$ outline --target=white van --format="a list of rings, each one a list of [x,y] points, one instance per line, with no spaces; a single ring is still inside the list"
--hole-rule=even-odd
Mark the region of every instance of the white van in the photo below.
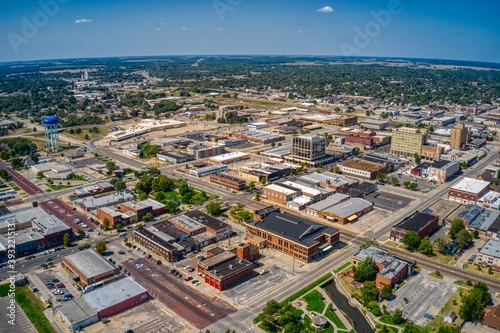
[[[126,236],[126,232],[121,232],[120,234],[119,232],[119,237],[125,237]]]

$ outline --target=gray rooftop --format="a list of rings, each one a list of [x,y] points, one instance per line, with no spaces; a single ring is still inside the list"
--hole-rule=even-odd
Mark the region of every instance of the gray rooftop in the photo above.
[[[115,267],[96,252],[92,249],[87,249],[64,257],[64,258],[83,274],[87,279],[113,270]]]
[[[92,209],[100,207],[108,206],[123,202],[129,201],[134,199],[134,197],[131,193],[125,192],[120,193],[116,193],[97,197],[88,197],[80,199],[75,200],[76,203],[80,203],[84,205],[88,209]]]
[[[379,263],[385,267],[378,273],[388,278],[392,278],[399,272],[406,267],[407,263],[394,257],[389,255],[389,252],[379,248],[375,246],[369,246],[362,249],[356,253],[353,257],[360,259],[361,261],[368,257],[372,258],[374,262]]]
[[[56,216],[48,214],[39,207],[36,207],[23,210],[4,216],[0,218],[0,229],[8,223],[21,224],[25,224],[31,222],[31,226],[33,227],[33,230],[37,230],[41,235],[48,235],[56,233],[63,231],[69,231],[71,228],[58,218]]]
[[[498,258],[500,258],[500,240],[490,239],[483,246],[480,250],[479,253]]]
[[[185,215],[180,215],[173,217],[169,218],[170,221],[175,224],[190,232],[205,228],[205,225],[202,223],[194,220],[190,217]]]
[[[329,172],[318,173],[310,173],[300,177],[299,179],[302,180],[318,184],[321,183],[326,183],[338,187],[343,185],[352,184],[358,183],[360,181],[350,178],[344,176]]]
[[[373,205],[372,203],[364,199],[356,198],[350,198],[350,199],[340,202],[336,204],[325,209],[324,211],[332,213],[342,218],[346,218]]]
[[[137,283],[128,277],[126,277],[89,292],[81,296],[95,311],[99,312],[112,306],[120,303],[128,299],[147,292],[147,290]]]
[[[308,208],[319,211],[322,211],[348,198],[350,196],[338,193],[337,193],[313,204],[308,206]]]
[[[469,225],[470,228],[480,229],[481,230],[486,231],[500,215],[500,214],[492,211],[486,210],[485,210],[471,223]]]
[[[84,299],[79,297],[80,298],[75,298],[61,304],[58,308],[59,312],[71,323],[75,325],[90,318],[95,317],[97,320],[97,313]]]
[[[478,205],[468,204],[465,208],[461,213],[457,215],[457,218],[465,221],[469,223],[472,223],[484,210],[484,208]]]
[[[254,223],[255,226],[262,229],[301,244],[310,247],[319,242],[314,239],[323,234],[334,235],[340,231],[336,229],[327,227],[302,218],[300,217],[285,213],[272,212],[266,217],[262,221]]]

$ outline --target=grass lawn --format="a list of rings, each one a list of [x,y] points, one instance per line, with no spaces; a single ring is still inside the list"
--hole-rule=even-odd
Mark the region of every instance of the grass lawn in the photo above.
[[[463,268],[470,271],[476,272],[480,274],[492,277],[496,279],[500,279],[500,273],[493,271],[492,270],[492,274],[489,274],[488,272],[488,268],[481,268],[481,270],[479,270],[480,266],[474,265],[465,264],[461,266]]]
[[[435,251],[433,255],[428,258],[432,258],[430,259],[437,261],[444,264],[450,264],[450,265],[456,262],[454,258],[454,255],[451,255],[443,254],[438,251]]]
[[[30,291],[28,287],[24,286],[16,289],[16,293],[15,298],[18,304],[35,327],[38,333],[51,333],[55,332],[50,323],[46,317],[43,313],[44,309],[44,306],[41,301],[37,298],[35,294]]]
[[[443,279],[443,275],[441,273],[437,272],[432,272],[428,274],[428,275],[438,279]]]
[[[469,289],[473,286],[469,286],[466,284],[467,283],[461,280],[457,280],[453,282],[454,284],[464,287],[468,289]]]
[[[461,303],[461,299],[460,292],[464,295],[469,291],[464,288],[459,288],[450,298],[440,312],[440,314],[436,316],[433,320],[429,322],[429,327],[452,326],[444,321],[444,316],[449,313],[452,309],[454,312],[458,314]],[[459,328],[462,324],[464,320],[457,318],[454,323]],[[454,303],[455,300],[456,306]]]
[[[332,306],[331,303],[328,307],[326,313],[325,311],[325,315],[337,328],[342,329],[346,329],[345,325],[344,324],[340,319],[336,313],[336,312],[332,310]]]
[[[17,191],[20,191],[21,189],[17,186],[12,186],[12,190],[13,189]]]
[[[0,285],[0,297],[4,297],[7,296],[10,288],[10,283],[5,283],[7,284]]]
[[[74,132],[78,127],[82,130],[80,134],[70,134],[70,130],[68,129],[65,130],[61,133],[69,137],[77,139],[83,141],[89,141],[96,140],[100,139],[105,136],[110,132],[110,129],[105,127],[96,127],[99,129],[99,133],[90,133],[88,130],[95,126],[93,125],[90,125],[86,126],[81,126],[73,128]],[[89,139],[85,139],[85,135],[88,135]]]
[[[321,284],[333,276],[329,273],[317,280],[311,284],[300,290],[294,294],[290,296],[281,302],[281,304],[283,304],[294,301],[303,295],[312,290],[317,286]]]
[[[398,331],[398,329],[394,327],[388,326],[386,326],[389,332],[392,333],[397,333]],[[383,325],[381,324],[377,324],[376,327],[377,329],[381,329]]]
[[[385,244],[386,244],[393,247],[398,247],[400,244],[396,242],[392,241],[386,241]]]
[[[339,267],[333,270],[335,271],[332,271],[336,274],[337,274],[345,269],[351,265],[351,262],[349,261],[345,263]]]
[[[314,290],[309,293],[303,297],[306,300],[307,304],[307,310],[312,311],[319,313],[322,313],[325,307],[325,303],[323,299],[323,295],[318,291]]]
[[[72,185],[57,185],[46,183],[45,185],[51,189],[55,191],[65,189],[72,187]]]

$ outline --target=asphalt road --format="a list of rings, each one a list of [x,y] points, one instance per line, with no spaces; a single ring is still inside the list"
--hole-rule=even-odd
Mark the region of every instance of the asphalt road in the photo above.
[[[16,171],[6,163],[4,161],[0,161],[0,168],[4,168],[9,174],[10,175],[13,182],[29,195],[35,195],[33,194],[43,193],[43,192],[39,187],[35,185],[23,176]]]

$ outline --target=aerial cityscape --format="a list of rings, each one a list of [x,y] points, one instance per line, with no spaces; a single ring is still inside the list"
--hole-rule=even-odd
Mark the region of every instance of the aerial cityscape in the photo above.
[[[309,333],[426,333],[500,333],[500,42],[499,4],[490,0],[480,9],[460,1],[452,6],[391,0],[357,4],[344,1],[334,4],[222,0],[198,3],[113,1],[93,2],[50,0],[34,3],[2,3],[0,74],[0,333],[155,333]]]

